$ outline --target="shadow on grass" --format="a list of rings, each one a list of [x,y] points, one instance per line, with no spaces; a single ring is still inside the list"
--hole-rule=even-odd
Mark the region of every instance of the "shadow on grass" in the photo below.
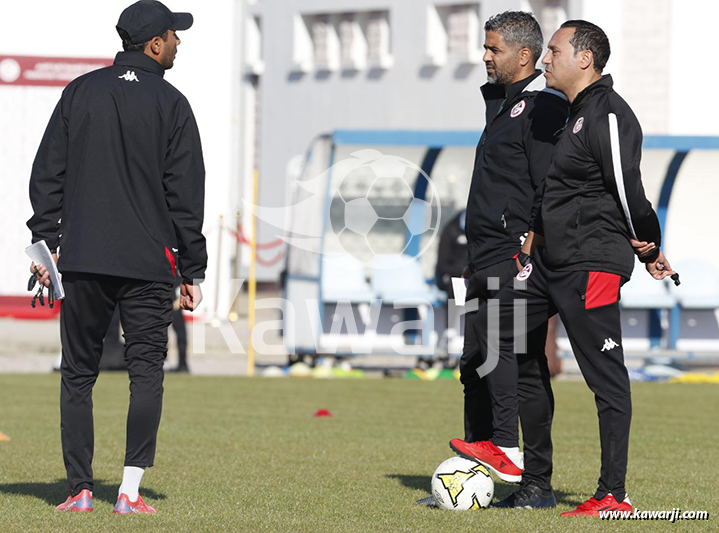
[[[431,476],[423,475],[387,474],[387,478],[398,480],[403,486],[413,489],[421,490],[430,495],[431,493]],[[554,489],[557,504],[565,504],[573,507],[583,503],[582,499],[578,498],[576,494],[560,490]],[[495,482],[494,502],[504,499],[517,490],[518,485]]]
[[[428,494],[431,494],[431,476],[423,475],[386,474],[386,477],[392,479],[396,479],[404,486],[413,489],[422,490]]]
[[[22,483],[0,484],[0,493],[9,494],[31,496],[38,498],[53,506],[60,505],[67,497],[67,480],[60,479],[50,482],[28,482]],[[95,480],[94,484],[93,497],[95,501],[101,501],[115,504],[117,500],[119,486],[115,482],[111,485],[102,480]],[[166,498],[165,494],[159,493],[151,489],[143,487],[140,492],[145,498],[162,500]]]
[[[579,498],[576,494],[560,490],[554,489],[555,497],[558,505],[565,504],[571,506],[576,506],[584,502],[584,500]],[[518,489],[519,485],[500,482],[495,482],[495,486],[494,501],[498,501],[507,497]]]

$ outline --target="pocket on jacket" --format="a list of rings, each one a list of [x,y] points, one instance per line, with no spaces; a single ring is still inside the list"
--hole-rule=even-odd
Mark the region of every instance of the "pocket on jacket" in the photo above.
[[[505,201],[497,203],[493,205],[486,205],[482,210],[483,214],[480,218],[480,222],[483,227],[483,233],[488,235],[507,234],[508,230],[508,218],[507,211],[508,201]]]
[[[511,215],[509,209],[509,201],[506,201],[503,206],[501,211],[500,218],[500,224],[501,228],[506,234],[511,235],[509,225],[511,221]]]
[[[516,200],[509,200],[506,205],[504,211],[504,219],[506,223],[505,232],[513,239],[517,239],[517,243],[519,246],[522,242],[520,236],[525,235],[528,230],[528,223],[525,218],[521,216],[522,211]]]

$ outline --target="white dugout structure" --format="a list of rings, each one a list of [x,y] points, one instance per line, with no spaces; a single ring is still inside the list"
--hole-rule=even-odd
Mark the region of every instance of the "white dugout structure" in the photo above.
[[[285,347],[291,356],[383,354],[398,353],[428,358],[439,354],[460,355],[462,344],[460,314],[434,284],[438,240],[431,237],[466,205],[478,132],[458,131],[339,130],[316,138],[309,147],[299,180],[295,183],[294,204],[302,203],[302,210],[295,209],[287,239],[292,245],[293,235],[320,236],[297,246],[289,245],[285,267],[283,326]],[[653,280],[638,264],[629,283],[623,287],[621,297],[625,354],[629,357],[665,355],[685,359],[702,358],[719,359],[719,248],[711,245],[710,230],[714,225],[719,196],[719,137],[645,136],[643,148],[642,175],[645,191],[658,213],[664,236],[663,248],[674,269],[681,273],[681,287]],[[376,176],[366,168],[351,172],[336,172],[337,165],[360,151],[369,149],[405,159],[423,171],[410,170],[403,175],[413,192],[411,196],[397,188],[371,186]],[[368,261],[361,236],[348,234],[344,240],[336,238],[344,212],[338,203],[365,196],[380,213],[398,214],[406,212],[402,225],[375,224],[366,236],[375,257]],[[561,353],[566,356],[572,351],[560,326],[558,342]],[[316,194],[308,195],[303,185],[311,181]],[[342,260],[327,260],[344,252]],[[433,194],[441,201],[441,211],[434,201]],[[324,216],[305,216],[310,211]],[[412,203],[412,198],[426,201]]]

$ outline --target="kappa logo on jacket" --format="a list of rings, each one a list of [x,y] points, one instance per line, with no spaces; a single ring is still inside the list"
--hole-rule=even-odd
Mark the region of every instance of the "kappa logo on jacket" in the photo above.
[[[129,70],[123,75],[117,77],[126,81],[132,81],[139,82],[139,80],[136,75],[135,71],[131,71]]]
[[[620,345],[610,338],[606,338],[604,342],[604,345],[601,350],[602,352],[611,350],[615,348],[620,346]]]

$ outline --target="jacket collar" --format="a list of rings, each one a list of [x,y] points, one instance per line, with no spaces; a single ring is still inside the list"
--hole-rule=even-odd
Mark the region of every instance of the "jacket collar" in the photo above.
[[[533,74],[519,81],[505,86],[487,83],[481,87],[481,91],[486,101],[499,99],[502,100],[506,98],[507,102],[511,102],[533,82],[540,76],[542,75],[542,71],[536,69]]]
[[[607,74],[602,76],[601,78],[588,86],[580,92],[572,103],[571,107],[572,111],[576,111],[585,105],[594,95],[602,93],[612,89],[613,85],[613,81],[611,75]]]
[[[158,75],[164,77],[165,70],[159,63],[148,56],[144,52],[134,51],[124,51],[117,53],[114,63],[115,65],[138,68]]]

